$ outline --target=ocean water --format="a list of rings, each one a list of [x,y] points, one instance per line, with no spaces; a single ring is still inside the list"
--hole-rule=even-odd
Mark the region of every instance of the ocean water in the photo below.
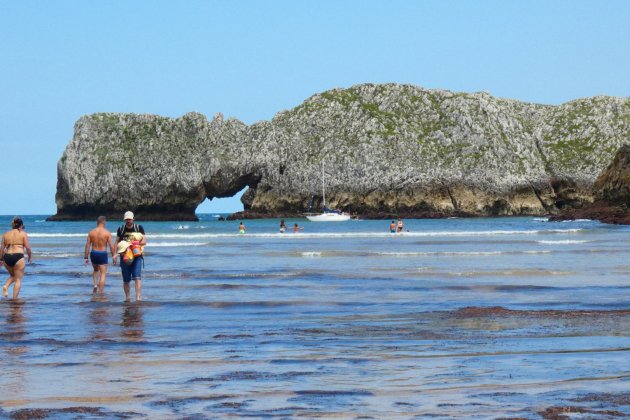
[[[82,260],[86,234],[93,222],[44,222],[44,216],[24,217],[35,258],[27,267],[19,302],[1,299],[0,314],[0,418],[38,413],[55,418],[152,418],[371,418],[483,418],[506,417],[541,418],[559,411],[588,418],[630,414],[630,228],[585,221],[554,223],[538,218],[406,220],[406,233],[388,234],[389,221],[352,221],[340,223],[313,223],[303,219],[286,219],[290,229],[297,221],[304,229],[299,233],[278,233],[278,220],[246,220],[247,234],[238,235],[238,222],[216,221],[212,215],[202,215],[200,222],[143,222],[149,242],[143,275],[143,302],[124,303],[120,267],[110,267],[104,296],[93,297],[91,270]],[[11,217],[0,217],[0,226],[9,227]],[[120,223],[109,222],[112,232]]]

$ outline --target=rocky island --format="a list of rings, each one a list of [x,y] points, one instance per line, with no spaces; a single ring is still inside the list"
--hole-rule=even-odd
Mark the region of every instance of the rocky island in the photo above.
[[[335,208],[368,217],[419,217],[515,215],[542,215],[583,208],[596,200],[595,181],[622,145],[630,140],[630,99],[603,96],[579,99],[558,106],[535,104],[494,97],[487,93],[459,93],[399,84],[364,84],[345,89],[335,89],[314,95],[295,108],[277,113],[271,120],[247,125],[234,118],[224,119],[219,113],[210,120],[200,113],[189,113],[179,118],[121,113],[99,113],[80,117],[75,126],[74,135],[58,163],[57,213],[52,220],[88,219],[104,213],[119,218],[122,211],[133,209],[142,220],[196,220],[195,208],[207,198],[228,197],[248,187],[242,199],[245,211],[237,217],[271,217],[303,214],[312,204],[316,210],[321,203],[322,161],[325,165],[328,204]]]

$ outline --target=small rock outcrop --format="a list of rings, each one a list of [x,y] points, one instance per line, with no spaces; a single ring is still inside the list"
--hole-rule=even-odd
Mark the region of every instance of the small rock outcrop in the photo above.
[[[248,126],[235,119],[225,119],[219,114],[211,120],[196,112],[174,119],[151,115],[101,113],[82,117],[75,125],[75,135],[58,163],[57,212],[53,219],[82,219],[105,213],[119,217],[122,210],[133,209],[143,220],[195,220],[195,209],[205,198],[228,197],[249,186],[242,200],[246,216],[296,215],[321,205],[322,163],[324,167],[328,202],[332,207],[369,217],[439,217],[451,215],[537,215],[582,208],[594,200],[592,184],[616,151],[630,136],[630,99],[602,97],[580,99],[558,106],[540,105],[493,97],[486,93],[457,93],[397,84],[366,84],[316,94],[297,107],[279,113],[270,121],[262,121]]]
[[[593,190],[594,202],[580,209],[570,209],[552,217],[551,220],[565,220],[586,219],[599,220],[606,223],[619,224],[630,224],[630,145],[624,145],[617,151],[612,162],[599,176],[594,183]]]

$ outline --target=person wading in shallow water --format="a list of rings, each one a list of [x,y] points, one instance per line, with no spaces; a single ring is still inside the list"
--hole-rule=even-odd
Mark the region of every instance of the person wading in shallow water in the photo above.
[[[401,218],[398,218],[397,227],[397,232],[403,232],[404,228],[404,224]]]
[[[15,217],[12,222],[12,229],[3,235],[0,251],[0,265],[4,264],[10,276],[5,283],[2,289],[2,293],[3,297],[8,297],[8,289],[13,283],[13,300],[17,299],[21,288],[21,283],[24,273],[26,262],[24,258],[25,249],[28,257],[28,263],[31,263],[32,259],[31,249],[27,234],[24,230],[25,228],[21,218]]]
[[[126,302],[130,300],[130,282],[134,279],[136,300],[140,302],[142,285],[141,278],[141,272],[144,260],[142,255],[133,258],[132,264],[128,264],[121,256],[120,260],[120,264],[123,280],[123,287]],[[123,254],[127,248],[132,245],[135,240],[135,233],[139,233],[142,237],[135,246],[143,247],[147,242],[144,229],[142,226],[134,223],[134,215],[131,211],[127,211],[124,215],[125,224],[117,229],[117,248],[125,247],[121,250]],[[122,247],[118,246],[125,242]],[[117,252],[121,251],[117,249]]]
[[[85,264],[88,264],[88,255],[93,267],[93,293],[103,293],[105,285],[107,270],[108,258],[107,247],[109,246],[113,261],[114,266],[116,263],[117,257],[111,233],[105,228],[106,222],[105,216],[99,216],[97,219],[97,227],[91,230],[88,235],[85,247],[84,256]]]

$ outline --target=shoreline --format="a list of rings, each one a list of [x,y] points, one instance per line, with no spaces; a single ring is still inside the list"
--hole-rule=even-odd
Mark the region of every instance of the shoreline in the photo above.
[[[397,213],[385,211],[379,212],[369,212],[358,214],[352,214],[352,220],[388,220],[400,218],[405,219],[437,219],[460,218],[474,219],[493,218],[528,217],[546,217],[551,222],[557,222],[582,219],[596,220],[607,224],[630,225],[630,211],[617,206],[611,206],[604,203],[595,203],[587,208],[566,210],[556,214],[540,214],[536,213],[500,215],[480,214],[474,214],[462,212],[445,213],[441,212],[403,212]],[[224,221],[283,219],[301,219],[306,218],[305,213],[299,212],[258,212],[245,210],[232,213],[220,213]],[[177,213],[173,214],[153,213],[146,215],[138,212],[138,219],[147,222],[200,222],[199,214]],[[95,220],[101,214],[93,213],[84,215],[66,214],[57,214],[49,216],[44,216],[46,221],[82,222]],[[103,214],[110,220],[117,220],[120,216],[120,212],[107,212]]]

